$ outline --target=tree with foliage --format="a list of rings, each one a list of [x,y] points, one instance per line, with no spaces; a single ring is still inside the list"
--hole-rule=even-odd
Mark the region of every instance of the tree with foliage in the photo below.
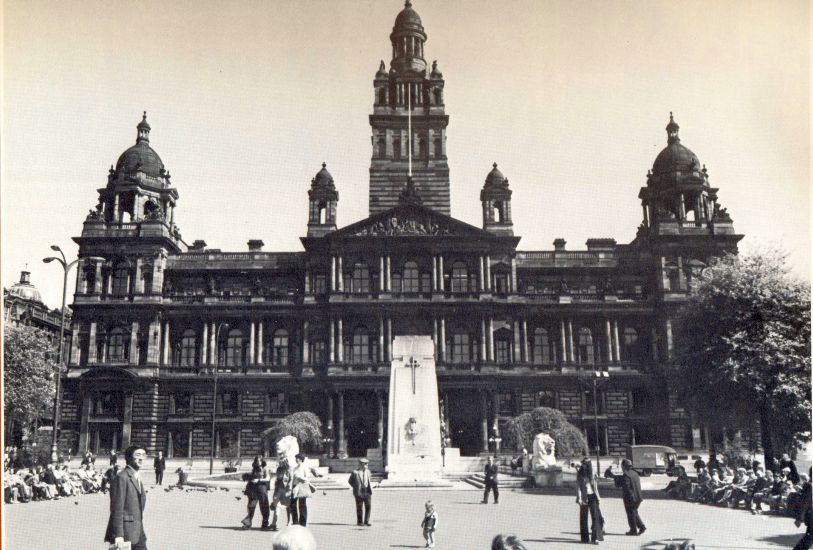
[[[670,381],[681,401],[698,421],[716,426],[749,430],[759,425],[766,465],[781,452],[794,452],[801,444],[810,439],[811,419],[811,356],[810,287],[789,274],[784,252],[766,251],[745,256],[729,255],[718,259],[705,269],[695,281],[692,295],[681,311],[675,327],[673,353],[668,368]]]
[[[322,425],[321,421],[317,415],[311,412],[304,411],[293,413],[281,419],[263,433],[270,437],[275,443],[285,436],[290,435],[296,437],[301,448],[320,448],[322,444],[322,433],[321,429]]]
[[[570,423],[562,412],[556,409],[545,407],[538,407],[529,412],[509,419],[502,432],[506,447],[513,447],[518,450],[524,447],[531,453],[534,437],[538,434],[543,432],[549,434],[556,443],[556,458],[581,456],[587,453],[588,448],[586,440],[582,432],[577,427]]]
[[[30,430],[38,419],[48,414],[54,398],[54,373],[57,366],[54,345],[46,332],[29,326],[16,326],[6,325],[4,336],[3,370],[4,386],[4,418],[6,434],[10,434],[12,425],[24,433]]]

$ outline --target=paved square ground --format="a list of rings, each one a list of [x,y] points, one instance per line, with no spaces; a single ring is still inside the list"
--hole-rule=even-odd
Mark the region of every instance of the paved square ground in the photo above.
[[[500,532],[518,534],[530,548],[579,548],[578,511],[574,496],[536,494],[503,490],[500,504],[480,505],[481,493],[473,490],[454,491],[378,490],[373,497],[372,527],[359,528],[355,524],[354,502],[349,490],[320,493],[310,500],[311,527],[321,550],[358,549],[423,548],[420,526],[425,500],[432,499],[440,515],[436,549],[465,550],[489,549],[491,537]],[[643,537],[625,537],[627,526],[621,498],[603,498],[601,504],[606,520],[607,537],[601,548],[659,550],[670,537],[693,539],[699,548],[764,550],[792,547],[801,535],[791,519],[771,516],[753,516],[744,510],[731,510],[677,501],[649,499],[642,504],[641,515],[649,528]],[[245,514],[246,499],[238,491],[196,492],[168,492],[154,488],[149,492],[145,520],[150,550],[269,548],[274,533],[239,529],[239,521]],[[56,548],[63,550],[89,550],[106,548],[102,541],[108,515],[108,497],[99,493],[51,502],[8,505],[3,507],[4,547],[13,550]]]

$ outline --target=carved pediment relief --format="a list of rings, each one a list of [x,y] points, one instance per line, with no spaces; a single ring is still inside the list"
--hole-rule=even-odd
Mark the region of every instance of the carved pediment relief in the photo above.
[[[456,234],[449,224],[434,220],[429,216],[409,216],[402,213],[394,212],[385,217],[358,228],[351,234],[355,236],[439,236]]]

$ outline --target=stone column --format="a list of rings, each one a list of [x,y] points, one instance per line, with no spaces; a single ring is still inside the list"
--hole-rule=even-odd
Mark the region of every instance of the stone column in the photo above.
[[[480,354],[480,362],[482,363],[488,361],[487,346],[487,341],[486,322],[484,317],[481,321],[481,331]]]
[[[215,321],[211,321],[210,331],[209,335],[210,341],[210,365],[218,366],[219,359],[218,354],[219,354],[217,338],[217,333],[216,325]]]
[[[605,329],[606,347],[605,345],[606,360],[608,363],[613,361],[613,350],[611,328],[611,323],[609,319],[605,319]]]
[[[685,194],[681,193],[678,198],[678,202],[680,221],[684,221],[686,217],[685,202],[684,195]]]
[[[330,291],[336,291],[338,287],[336,283],[337,278],[336,273],[336,257],[331,255],[331,270]]]
[[[385,342],[384,333],[385,328],[384,325],[384,320],[382,315],[379,315],[379,348],[378,353],[377,360],[382,363],[384,362],[384,355],[385,351],[384,342]]]
[[[479,277],[478,282],[478,289],[481,293],[485,290],[484,281],[484,272],[485,274],[484,265],[484,257],[480,255],[478,265],[479,269],[478,274]]]
[[[567,323],[568,333],[569,356],[571,362],[576,362],[576,358],[574,344],[573,329],[572,324],[572,320],[569,319]]]
[[[500,438],[499,423],[500,397],[499,393],[494,393],[492,397],[493,401],[494,414],[493,429],[494,434],[495,438]],[[500,442],[495,441],[495,454],[500,451]]]
[[[566,332],[566,328],[564,318],[560,322],[560,332],[561,348],[560,363],[567,363],[568,361],[567,345]]]
[[[334,441],[330,443],[330,447],[326,450],[329,457],[334,457],[335,455],[335,436],[333,420],[334,416],[334,398],[332,392],[327,392],[327,412],[326,425],[328,434],[334,439]]]
[[[439,331],[438,317],[434,317],[433,320],[433,332],[432,336],[434,345],[434,354],[436,362],[440,361]]]
[[[332,317],[329,322],[329,340],[328,345],[329,363],[334,364],[336,356],[335,353],[335,321]]]
[[[491,290],[492,288],[491,274],[490,265],[490,256],[487,255],[485,259],[485,264],[486,290]]]
[[[379,269],[379,291],[385,291],[386,285],[385,264],[385,260],[383,255],[380,256]]]
[[[488,355],[490,363],[495,361],[494,337],[493,324],[493,319],[489,316],[487,325],[488,341]]]
[[[344,362],[343,350],[344,346],[343,327],[343,322],[341,318],[337,318],[337,325],[337,360],[340,364]]]
[[[113,221],[116,222],[120,222],[121,218],[119,206],[120,205],[119,196],[118,194],[115,194],[114,198]]]
[[[70,365],[78,365],[80,361],[81,350],[80,345],[80,329],[79,322],[72,322],[72,331],[70,353],[69,361]]]
[[[257,348],[256,361],[258,365],[263,365],[264,363],[263,353],[264,349],[264,323],[261,318],[257,323]]]
[[[446,291],[445,286],[444,267],[443,256],[439,254],[438,259],[439,283],[439,288],[441,292]]]
[[[514,320],[513,325],[513,347],[511,359],[512,363],[518,362],[518,358],[522,359],[521,358],[522,353],[521,349],[521,345],[520,324],[518,320]]]
[[[164,366],[169,366],[171,363],[171,354],[170,331],[170,324],[169,320],[165,320],[163,324],[164,325],[163,352],[163,358],[162,362]]]
[[[510,291],[513,293],[517,293],[517,275],[516,260],[513,256],[510,261],[511,275],[511,287]]]
[[[143,262],[142,256],[136,257],[135,282],[135,294],[144,294]]]
[[[127,393],[124,398],[124,405],[122,429],[122,437],[121,448],[127,448],[131,442],[132,423],[133,405],[133,397],[132,393]]]
[[[249,322],[249,339],[248,352],[247,365],[253,365],[255,361],[255,321],[251,320]]]
[[[438,279],[437,260],[437,256],[433,256],[432,273],[432,291],[439,291]]]
[[[482,449],[485,453],[489,451],[488,438],[488,412],[487,395],[485,391],[481,390],[480,393],[480,402],[482,441]]]
[[[102,261],[97,260],[95,263],[95,275],[94,286],[92,290],[94,294],[99,295],[102,293]]]
[[[439,345],[441,353],[441,361],[446,362],[447,358],[446,351],[446,332],[445,317],[440,317],[439,330]]]
[[[306,319],[303,323],[302,334],[302,364],[306,365],[310,364],[309,347],[309,323]]]
[[[391,317],[387,317],[387,349],[388,351],[387,356],[387,360],[391,363],[393,360],[393,351],[392,346],[393,340],[392,321]]]
[[[338,449],[338,457],[343,459],[347,457],[347,451],[344,421],[344,391],[338,391],[338,423],[337,427]]]
[[[203,367],[209,364],[208,325],[204,320],[204,322],[201,331],[201,344],[200,363]]]
[[[378,390],[375,393],[376,397],[377,411],[377,432],[378,448],[384,450],[384,409],[382,392]]]
[[[521,336],[522,344],[522,362],[529,362],[528,336],[527,323],[527,319],[523,319],[522,324],[522,332]]]
[[[386,291],[391,293],[392,289],[391,276],[392,275],[391,256],[388,255],[386,258],[386,268],[385,272],[386,278]]]
[[[88,364],[93,364],[97,363],[97,347],[96,342],[97,324],[94,320],[90,324],[89,334],[88,355]]]
[[[343,279],[343,265],[342,256],[337,256],[337,290],[340,292],[344,292]]]
[[[615,352],[615,356],[614,361],[617,362],[621,361],[620,354],[620,346],[618,326],[618,321],[614,319],[613,324],[614,348]]]
[[[138,339],[139,323],[136,321],[131,322],[130,348],[129,349],[129,363],[132,365],[138,365]]]
[[[89,417],[91,412],[92,402],[89,396],[85,395],[82,399],[81,409],[79,442],[77,451],[77,455],[85,453],[89,447]]]

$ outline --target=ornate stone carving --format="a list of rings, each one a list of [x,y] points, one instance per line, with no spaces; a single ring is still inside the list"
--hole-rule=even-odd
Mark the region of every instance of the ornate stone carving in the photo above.
[[[388,219],[379,221],[358,230],[354,235],[359,236],[426,236],[451,235],[452,233],[450,229],[428,219],[421,221],[411,218],[399,218],[394,214]]]
[[[732,218],[728,213],[726,208],[721,207],[719,203],[715,202],[714,207],[712,218],[712,222],[732,222]]]

